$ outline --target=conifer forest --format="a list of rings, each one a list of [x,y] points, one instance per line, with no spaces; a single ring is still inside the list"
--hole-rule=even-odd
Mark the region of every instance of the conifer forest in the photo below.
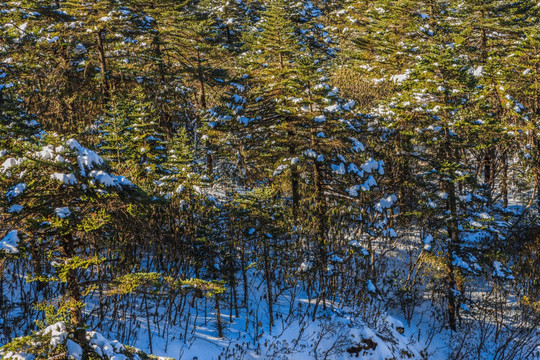
[[[540,1],[528,0],[0,0],[0,359],[21,360],[236,360],[356,360],[540,360]]]

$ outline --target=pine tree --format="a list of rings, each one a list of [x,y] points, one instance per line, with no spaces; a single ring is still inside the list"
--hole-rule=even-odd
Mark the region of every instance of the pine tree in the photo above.
[[[413,68],[399,79],[401,88],[394,98],[388,111],[388,118],[392,120],[391,125],[401,137],[407,138],[411,146],[408,150],[415,163],[421,192],[418,206],[424,205],[428,216],[439,222],[436,233],[427,237],[436,239],[440,252],[436,261],[444,269],[448,322],[450,329],[456,330],[464,288],[464,275],[469,272],[475,272],[467,263],[476,259],[464,245],[468,226],[465,222],[470,211],[476,207],[474,203],[483,198],[473,195],[477,180],[465,156],[475,145],[475,122],[469,116],[473,104],[470,100],[474,75],[469,72],[465,57],[461,56],[464,45],[458,41],[457,31],[462,21],[450,3],[430,2],[429,7],[429,17],[424,20],[427,24],[420,24],[419,41],[415,45],[412,56],[419,56]],[[427,211],[430,207],[436,211]]]
[[[116,166],[127,167],[126,172],[133,179],[137,179],[149,189],[154,187],[153,181],[163,175],[162,163],[166,160],[166,146],[165,135],[160,131],[157,110],[154,105],[143,94],[143,87],[133,88],[133,94],[128,98],[114,98],[110,101],[109,112],[106,117],[101,118],[98,129],[101,133],[102,143],[100,147],[104,151],[104,155],[108,155],[108,160],[116,162]]]
[[[36,264],[30,279],[43,283],[54,281],[65,283],[61,306],[69,310],[70,325],[75,337],[82,344],[86,343],[83,315],[84,289],[90,284],[83,282],[82,273],[89,270],[95,270],[104,261],[105,244],[112,245],[111,232],[118,231],[129,222],[130,200],[138,197],[136,188],[126,178],[107,174],[102,158],[92,151],[83,147],[74,139],[63,141],[52,135],[36,143],[25,142],[23,146],[11,147],[7,150],[9,158],[4,162],[2,176],[3,209],[7,209],[8,216],[5,224],[13,243],[8,252],[20,256],[31,256]],[[42,265],[52,260],[52,268]]]
[[[534,184],[534,190],[537,205],[540,194],[540,179],[539,156],[540,152],[539,147],[539,132],[540,94],[540,30],[537,22],[538,16],[537,11],[530,11],[528,14],[533,25],[523,31],[522,36],[512,52],[518,59],[514,67],[507,70],[508,84],[507,107],[514,111],[517,116],[523,120],[518,124],[524,134],[524,149],[522,150],[525,161],[530,161],[531,179]]]
[[[218,134],[225,132],[227,145],[238,146],[244,162],[238,170],[247,172],[246,178],[254,179],[250,172],[263,182],[278,183],[284,176],[288,185],[282,190],[294,220],[291,226],[303,229],[293,236],[314,239],[304,244],[300,258],[313,263],[311,289],[319,292],[318,300],[324,305],[329,278],[333,276],[328,270],[328,254],[344,252],[343,245],[333,238],[331,219],[343,216],[340,210],[349,206],[358,207],[358,213],[374,212],[373,194],[369,191],[377,186],[376,176],[383,173],[383,164],[367,157],[360,139],[367,126],[367,120],[353,111],[354,103],[340,98],[337,90],[328,84],[335,52],[329,45],[333,42],[332,37],[317,20],[321,13],[315,9],[306,12],[306,7],[277,1],[270,3],[262,15],[256,31],[246,36],[243,58],[247,63],[248,72],[232,82],[226,105],[211,112],[214,127]],[[365,218],[367,227],[373,227],[368,214]],[[261,162],[268,165],[261,169]]]

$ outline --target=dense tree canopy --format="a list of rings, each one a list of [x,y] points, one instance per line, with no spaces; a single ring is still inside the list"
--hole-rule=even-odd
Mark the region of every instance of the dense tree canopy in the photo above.
[[[240,358],[251,350],[260,355],[263,337],[293,321],[323,321],[326,311],[352,311],[365,324],[380,329],[388,312],[420,325],[425,314],[447,339],[445,356],[451,358],[533,359],[537,350],[540,321],[539,247],[540,161],[540,7],[536,1],[348,0],[264,0],[130,1],[0,1],[0,344],[8,344],[0,353],[2,359],[28,352],[42,359],[64,353],[79,360],[96,356],[109,357],[88,330],[98,330],[131,345],[138,341],[137,330],[144,326],[150,353],[157,338],[193,344],[195,328],[214,323],[218,338],[230,338],[235,318],[252,339],[220,355]],[[364,342],[337,343],[325,350],[313,345],[308,354],[315,359],[346,352],[376,351]],[[62,346],[20,345],[19,335],[52,336],[56,327],[67,333]],[[414,340],[427,346],[421,351],[392,347],[392,356],[429,357],[434,331]],[[274,345],[274,356],[295,352],[304,329],[285,344]],[[478,344],[465,341],[471,333],[484,337]]]

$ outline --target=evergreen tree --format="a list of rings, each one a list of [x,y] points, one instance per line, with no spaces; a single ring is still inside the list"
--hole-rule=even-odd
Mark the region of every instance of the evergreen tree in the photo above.
[[[530,163],[531,175],[530,179],[534,184],[534,190],[537,206],[540,192],[540,186],[539,149],[539,132],[540,127],[538,117],[540,110],[540,82],[539,78],[540,74],[540,32],[537,20],[535,24],[523,32],[522,36],[512,52],[519,59],[516,64],[507,71],[508,83],[508,90],[506,106],[513,111],[523,122],[517,122],[524,135],[524,148],[522,148],[522,155],[527,163]],[[532,23],[538,19],[537,9],[536,12],[531,11],[529,15]]]
[[[412,145],[409,155],[416,159],[416,168],[421,191],[419,205],[426,204],[424,212],[438,222],[437,232],[428,235],[429,242],[435,237],[440,256],[435,252],[437,266],[444,268],[444,282],[446,297],[449,329],[456,330],[461,298],[464,290],[464,273],[474,271],[467,263],[476,259],[467,249],[465,242],[467,213],[476,207],[472,192],[477,180],[464,156],[471,147],[475,145],[470,133],[475,131],[475,123],[468,116],[471,107],[470,94],[470,82],[475,74],[470,74],[466,63],[460,52],[464,44],[457,41],[457,30],[461,22],[451,4],[432,2],[429,6],[429,17],[425,19],[428,26],[420,25],[422,43],[417,43],[413,53],[419,52],[420,56],[411,71],[400,78],[401,88],[393,100],[390,110],[391,126]],[[449,18],[447,14],[453,14],[453,18]],[[421,29],[432,29],[428,32]],[[437,210],[429,211],[429,207]]]
[[[128,197],[139,197],[132,183],[125,178],[107,173],[102,159],[94,152],[83,147],[74,139],[63,142],[53,136],[48,136],[34,144],[26,141],[23,146],[11,147],[7,150],[9,158],[3,163],[2,176],[3,209],[7,209],[8,216],[5,225],[12,243],[8,251],[19,256],[30,256],[35,264],[32,274],[32,280],[44,283],[54,281],[65,283],[62,301],[59,307],[69,309],[69,319],[75,338],[81,343],[86,343],[83,314],[85,288],[93,282],[84,281],[87,274],[101,265],[108,250],[106,245],[112,246],[113,242],[110,234],[128,225],[131,212]],[[52,267],[46,264],[52,261]]]

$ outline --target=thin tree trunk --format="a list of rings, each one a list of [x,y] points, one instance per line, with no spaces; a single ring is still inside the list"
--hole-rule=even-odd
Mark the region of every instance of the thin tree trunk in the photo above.
[[[484,159],[484,182],[487,187],[487,197],[491,202],[492,196],[492,191],[494,183],[493,175],[494,171],[493,167],[494,159],[493,152],[493,147],[489,147],[486,152]]]
[[[66,293],[69,305],[70,323],[74,330],[74,338],[81,344],[86,344],[86,334],[84,326],[81,302],[82,298],[79,285],[77,269],[72,268],[68,270],[66,280]],[[73,245],[74,240],[69,235],[62,238],[62,247],[67,259],[71,259],[75,257],[75,251]]]
[[[316,229],[316,235],[318,250],[318,266],[320,275],[319,284],[321,291],[320,296],[323,303],[323,309],[326,309],[326,286],[325,282],[327,265],[327,252],[326,235],[327,231],[326,214],[326,207],[324,202],[323,183],[321,171],[319,163],[315,160],[313,164],[315,192],[315,207]]]
[[[206,95],[205,80],[203,70],[201,65],[202,63],[201,55],[198,51],[197,56],[197,74],[200,86],[200,103],[201,109],[206,110],[207,108]],[[205,142],[206,152],[206,160],[208,176],[211,182],[213,178],[213,160],[211,150],[211,146],[209,138],[207,137]]]
[[[443,185],[448,195],[447,200],[447,206],[451,216],[447,220],[447,226],[449,237],[447,252],[447,288],[448,312],[449,326],[452,331],[456,331],[457,327],[457,315],[459,310],[456,297],[457,285],[455,273],[458,270],[454,268],[453,261],[459,247],[459,229],[457,207],[457,202],[456,187],[451,174],[443,174]],[[458,163],[458,155],[455,154],[451,144],[450,133],[448,123],[445,128],[445,145],[443,157],[453,164]],[[450,175],[450,179],[446,178]]]
[[[290,179],[291,183],[292,198],[293,204],[293,218],[295,222],[298,217],[298,210],[300,198],[299,193],[299,179],[298,168],[296,163],[291,163],[291,175]],[[296,154],[296,146],[292,143],[292,139],[294,139],[294,135],[292,131],[288,131],[288,135],[290,143],[289,148],[289,157],[294,158]]]
[[[501,181],[501,188],[504,208],[508,208],[508,163],[507,152],[505,151],[502,156],[503,168],[503,173]]]
[[[103,42],[103,30],[99,29],[96,33],[97,41],[97,47],[101,72],[102,87],[103,101],[104,105],[108,103],[110,98],[110,86],[108,78],[106,59],[105,54]]]
[[[271,272],[269,255],[268,242],[267,238],[264,241],[264,270],[266,281],[267,293],[269,312],[269,327],[271,332],[274,323],[273,314],[273,303],[272,286],[271,282],[272,280],[272,276]]]
[[[150,316],[148,306],[147,297],[145,293],[143,300],[144,300],[145,311],[146,315],[147,331],[148,335],[149,347],[150,353],[153,353],[152,338],[150,324]]]
[[[217,323],[218,337],[221,338],[223,337],[223,329],[221,317],[219,299],[219,294],[216,294],[215,297],[215,303],[216,315]]]
[[[447,270],[448,290],[447,294],[448,300],[448,308],[449,326],[452,331],[456,331],[456,319],[457,309],[455,292],[457,289],[453,263],[453,259],[456,247],[458,243],[458,228],[456,214],[456,204],[455,187],[453,183],[449,181],[448,186],[448,196],[451,215],[448,226],[449,234],[450,235],[447,254],[447,258],[448,266]]]

